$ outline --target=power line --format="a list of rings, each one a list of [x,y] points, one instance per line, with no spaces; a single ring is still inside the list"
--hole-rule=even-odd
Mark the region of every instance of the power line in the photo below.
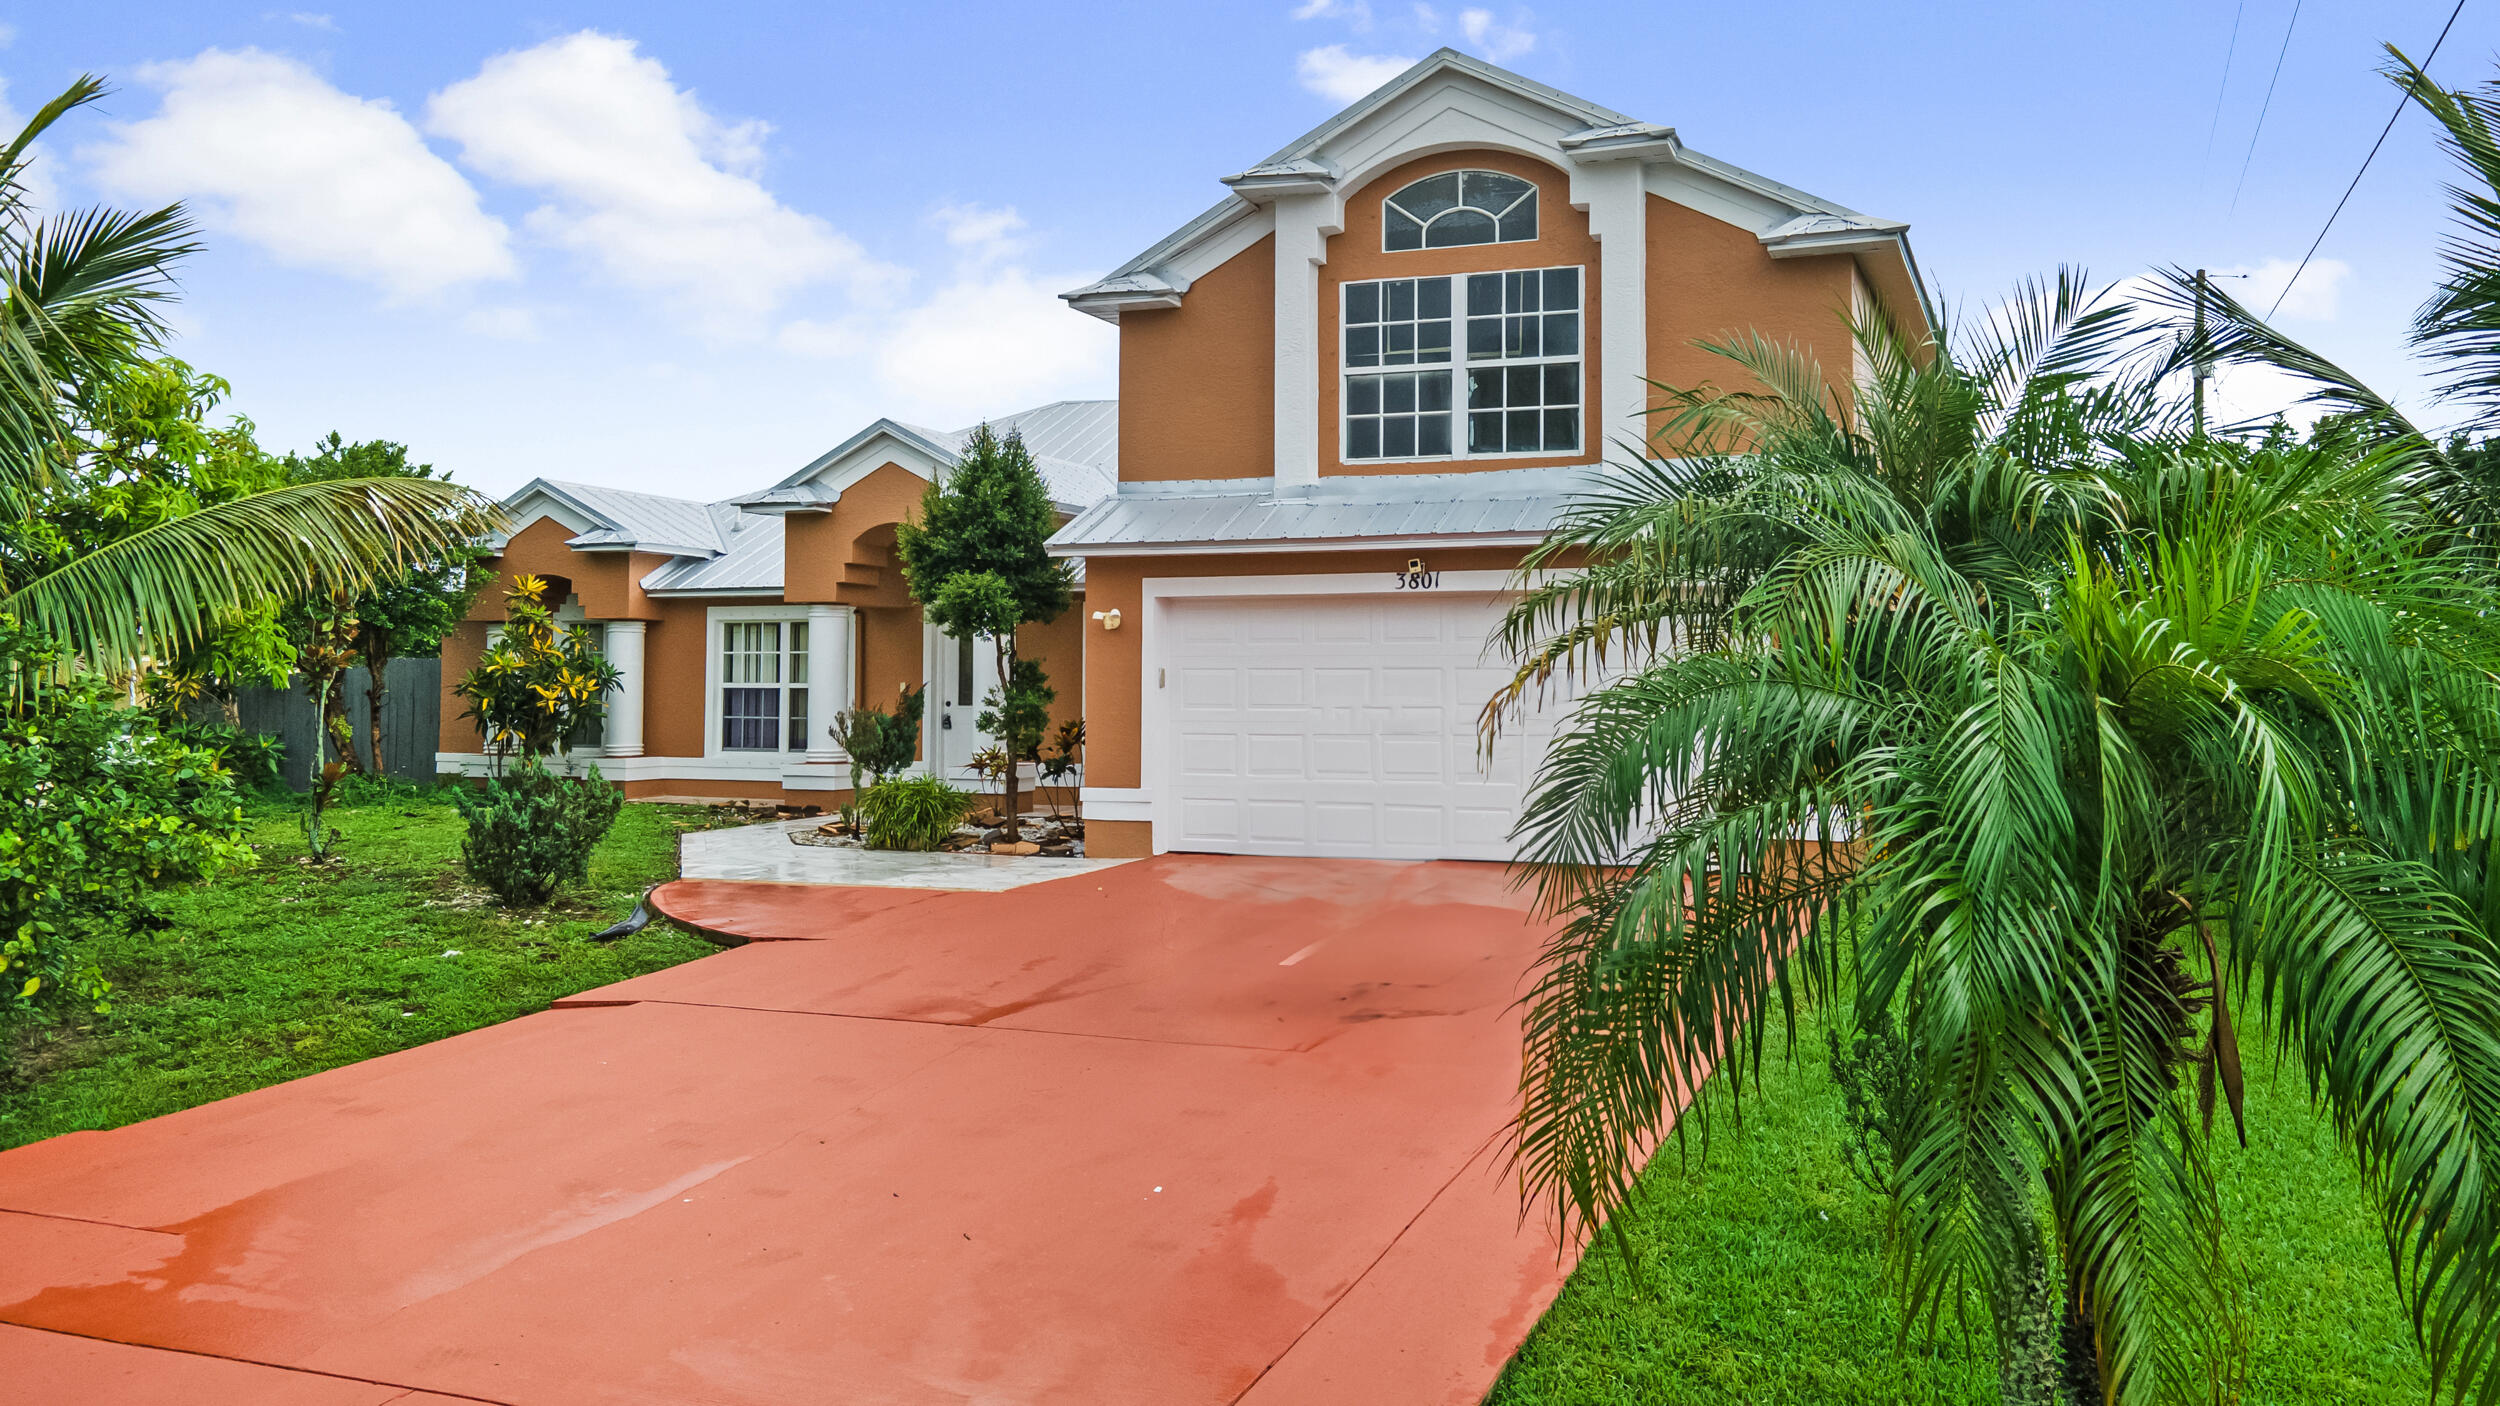
[[[2268,112],[2273,94],[2301,11],[2301,0],[2295,0],[2278,55],[2244,159],[2228,213],[2234,212]]]
[[[2398,102],[2394,111],[2296,269],[2267,311],[2267,320],[2271,319],[2318,250],[2387,138],[2413,98],[2415,88],[2409,84]],[[2465,0],[2457,0],[2457,4],[2420,67],[2425,74],[2462,11]]]
[[[2200,163],[2199,196],[2201,202],[2203,185],[2216,139],[2236,50],[2236,40],[2244,13],[2245,0],[2240,0],[2235,7],[2234,20],[2226,47],[2226,55],[2212,119],[2209,128],[2208,143]]]

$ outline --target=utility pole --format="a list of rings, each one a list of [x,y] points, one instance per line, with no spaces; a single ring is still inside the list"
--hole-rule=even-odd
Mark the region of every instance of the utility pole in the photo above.
[[[2194,433],[2200,439],[2204,437],[2206,429],[2206,382],[2210,373],[2210,363],[2205,353],[2206,313],[2207,271],[2200,267],[2195,272],[2195,296],[2192,350],[2194,354],[2193,378]]]

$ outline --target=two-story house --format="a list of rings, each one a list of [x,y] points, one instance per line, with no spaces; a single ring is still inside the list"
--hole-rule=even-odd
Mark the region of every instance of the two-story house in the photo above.
[[[1906,230],[1692,151],[1674,133],[1444,49],[1226,184],[1221,202],[1067,301],[1120,331],[1119,400],[1050,405],[991,422],[1024,434],[1068,520],[1053,541],[1085,580],[1079,609],[1023,639],[1088,729],[1083,798],[1091,854],[1187,851],[1501,860],[1553,703],[1479,755],[1477,712],[1507,672],[1484,648],[1522,555],[1610,455],[1637,454],[1655,384],[1726,383],[1730,367],[1693,344],[1749,331],[1814,350],[1844,400],[1855,373],[1847,321],[1877,306],[1930,331]],[[567,620],[598,631],[624,678],[602,734],[579,743],[631,795],[841,802],[849,775],[826,726],[836,709],[929,684],[922,766],[964,780],[991,653],[932,632],[904,592],[892,553],[894,531],[962,437],[881,420],[765,490],[701,502],[540,480],[513,496],[498,568],[557,578]],[[439,765],[446,773],[483,770],[476,731],[446,698]],[[444,654],[447,686],[476,658],[502,608],[490,592]]]
[[[1445,49],[1226,183],[1224,200],[1067,301],[1120,327],[1118,488],[1065,525],[1052,549],[1085,562],[1088,851],[1105,856],[1183,850],[1262,854],[1501,859],[1555,705],[1523,720],[1488,758],[1479,751],[1478,711],[1509,672],[1485,648],[1522,555],[1609,454],[1638,453],[1654,385],[1726,384],[1730,365],[1693,344],[1748,331],[1813,349],[1845,398],[1854,367],[1848,319],[1879,306],[1930,331],[1905,225],[1860,214],[1686,148],[1674,133]]]

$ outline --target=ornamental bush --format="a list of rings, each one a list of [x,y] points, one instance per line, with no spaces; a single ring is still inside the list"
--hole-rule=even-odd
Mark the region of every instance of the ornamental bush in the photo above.
[[[0,618],[0,1020],[50,1007],[106,1009],[110,983],[76,948],[77,939],[137,904],[152,890],[206,877],[252,858],[242,834],[240,799],[232,776],[212,751],[166,735],[149,713],[127,706],[125,691],[89,673],[50,678],[54,658]]]
[[[508,905],[544,904],[564,883],[584,881],[592,851],[614,822],[624,801],[619,791],[603,782],[595,767],[581,780],[554,775],[535,757],[525,758],[477,790],[456,789],[452,796],[469,829],[461,851],[470,876]]]
[[[869,787],[859,801],[866,846],[873,849],[927,851],[936,849],[958,826],[974,798],[934,777],[889,778]]]

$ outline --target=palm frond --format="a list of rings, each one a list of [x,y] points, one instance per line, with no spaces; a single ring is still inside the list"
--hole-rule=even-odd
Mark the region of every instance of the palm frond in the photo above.
[[[480,536],[498,523],[495,509],[469,490],[442,481],[398,478],[332,481],[276,489],[223,503],[140,530],[0,594],[0,607],[72,656],[94,665],[123,666],[149,655],[163,658],[203,637],[216,619],[278,599],[293,599],[316,587],[354,590]]]

